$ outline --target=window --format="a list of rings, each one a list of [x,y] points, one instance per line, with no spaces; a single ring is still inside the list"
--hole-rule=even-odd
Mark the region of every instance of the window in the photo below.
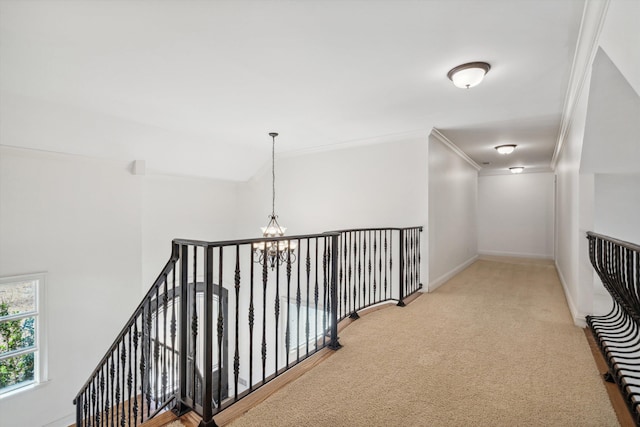
[[[14,277],[0,278],[0,397],[23,387],[44,381],[44,349],[43,312],[42,302],[44,290],[44,274],[34,274]]]
[[[316,341],[322,339],[324,333],[323,326],[328,328],[330,321],[329,316],[321,306],[316,310],[314,306],[307,307],[307,301],[302,301],[298,311],[298,305],[294,302],[288,303],[289,315],[289,344],[290,354],[295,355],[299,353],[302,355],[306,353],[307,345],[312,352],[315,349]],[[308,322],[308,333],[307,330],[307,320]],[[307,340],[307,332],[308,334],[308,343]]]

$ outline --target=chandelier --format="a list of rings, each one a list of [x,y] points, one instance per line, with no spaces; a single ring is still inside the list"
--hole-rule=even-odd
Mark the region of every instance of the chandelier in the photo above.
[[[258,242],[253,244],[255,262],[264,265],[268,265],[273,270],[276,266],[285,263],[293,263],[296,259],[295,253],[296,243],[288,240],[279,240],[275,241]],[[268,135],[272,137],[272,213],[268,216],[269,220],[267,227],[261,227],[263,238],[276,238],[283,237],[286,230],[286,228],[279,225],[277,218],[279,217],[275,214],[275,138],[279,133],[272,132]]]

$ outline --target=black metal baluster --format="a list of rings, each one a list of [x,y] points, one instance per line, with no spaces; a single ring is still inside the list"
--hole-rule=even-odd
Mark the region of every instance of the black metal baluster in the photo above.
[[[332,236],[331,243],[331,256],[332,254],[331,263],[331,331],[330,342],[328,347],[334,350],[338,350],[341,346],[338,340],[338,287],[336,274],[337,272],[338,240],[337,236]]]
[[[73,404],[77,407],[75,408],[76,416],[76,426],[86,427],[85,426],[83,409],[84,407],[84,400],[83,391],[80,391],[77,395],[73,402]]]
[[[275,376],[279,375],[278,374],[278,366],[279,344],[279,335],[278,331],[280,308],[280,296],[279,292],[280,274],[280,251],[276,250],[276,266],[275,301],[274,305],[275,321],[275,366]],[[277,249],[279,242],[275,242]]]
[[[198,353],[197,355],[198,323],[197,298],[197,257],[198,247],[194,245],[193,248],[193,271],[192,294],[192,313],[191,328],[192,346],[191,350],[192,356],[192,372],[190,372],[192,379],[191,386],[192,384],[192,395],[193,403],[195,404],[197,400],[197,361]]]
[[[287,292],[286,301],[285,336],[285,364],[288,369],[290,361],[290,352],[291,332],[290,328],[291,302],[290,287],[291,283],[291,259],[290,261],[291,253],[289,246],[288,248],[287,267]]]
[[[98,411],[97,410],[97,395],[96,391],[95,378],[90,382],[90,395],[91,401],[89,409],[90,413],[90,425],[95,426],[97,425],[96,420]]]
[[[380,247],[378,263],[378,272],[380,291],[380,300],[378,301],[383,301],[382,297],[383,293],[383,284],[386,287],[386,283],[383,283],[382,270],[382,263],[383,243],[382,230],[379,231],[380,235]],[[386,293],[386,288],[385,290]]]
[[[100,397],[99,401],[100,415],[100,421],[99,426],[103,426],[105,422],[104,404],[105,382],[104,367],[104,363],[100,368],[99,374],[100,378]]]
[[[404,249],[405,231],[404,229],[400,229],[399,232],[399,293],[400,291],[398,306],[403,306],[405,305],[404,301],[405,291],[404,275],[405,253]]]
[[[416,259],[417,251],[417,229],[413,229],[412,234],[412,276],[411,280],[412,282],[411,291],[413,292],[417,290],[417,257]]]
[[[146,398],[147,418],[149,418],[151,414],[151,406],[152,392],[151,383],[153,375],[152,373],[153,367],[152,354],[151,356],[152,348],[151,349],[152,341],[152,300],[150,297],[147,301],[146,310],[147,313],[146,318],[145,334],[144,339],[145,339],[146,363],[146,384],[145,382],[146,390],[145,396]]]
[[[407,271],[406,275],[405,290],[405,295],[409,294],[413,291],[412,285],[413,287],[413,270],[414,266],[413,259],[413,230],[408,230],[407,235],[407,249],[408,261],[406,269]]]
[[[178,298],[176,286],[176,264],[174,264],[172,271],[172,299],[171,310],[172,312],[170,324],[171,353],[171,365],[172,369],[171,376],[171,393],[173,394],[178,390],[176,386],[177,379],[179,376],[178,370],[179,366],[176,362],[176,355],[177,351],[176,346],[176,339],[177,325],[176,310],[177,298]]]
[[[115,375],[115,363],[113,357],[113,353],[111,353],[109,357],[110,362],[109,375],[111,387],[111,401],[109,409],[111,414],[111,427],[115,427],[115,420],[117,408],[117,403],[115,397],[116,390]]]
[[[373,240],[374,238],[373,245],[373,299],[373,303],[377,303],[378,302],[376,293],[377,291],[376,271],[377,247],[377,231],[373,229]]]
[[[129,324],[128,331],[128,350],[127,371],[127,390],[128,394],[127,405],[127,418],[131,426],[132,422],[132,389],[133,385],[132,362],[132,328]]]
[[[371,257],[372,253],[371,242],[371,230],[367,230],[367,239],[369,243],[368,248],[369,246],[368,259],[368,266],[367,264],[368,272],[368,304],[371,305],[372,303],[372,264]]]
[[[310,271],[311,267],[310,254],[310,240],[308,237],[306,240],[307,251],[306,252],[306,311],[305,334],[305,343],[306,351],[305,358],[309,353],[310,327],[309,309],[310,291]]]
[[[141,329],[142,333],[141,340],[141,358],[139,370],[140,370],[141,382],[141,394],[140,411],[141,415],[140,419],[141,423],[145,421],[144,415],[145,411],[146,401],[148,393],[148,385],[149,381],[148,368],[149,363],[148,344],[147,342],[149,337],[148,324],[147,320],[149,316],[146,303],[144,305],[142,315],[142,320]],[[147,417],[149,414],[147,411]]]
[[[392,285],[393,281],[393,245],[393,231],[391,231],[390,234],[391,238],[389,244],[389,279]],[[401,291],[402,287],[400,285],[399,287],[399,300],[401,300],[404,296],[403,291]],[[393,290],[393,284],[392,286],[391,284],[392,288]],[[393,298],[392,295],[391,298]]]
[[[154,382],[154,393],[153,397],[155,405],[154,410],[157,409],[160,393],[160,385],[161,381],[160,377],[161,371],[160,373],[159,355],[160,357],[159,328],[159,316],[160,302],[159,287],[160,286],[156,287],[155,302],[155,325],[153,341],[154,345],[153,350],[154,364],[153,362]]]
[[[314,299],[314,303],[315,315],[314,324],[315,328],[314,333],[315,351],[319,350],[318,349],[318,311],[319,289],[319,280],[318,271],[319,263],[318,259],[320,255],[319,250],[319,240],[316,236],[315,241],[315,278]]]
[[[421,227],[418,231],[418,244],[417,249],[418,247],[417,266],[417,279],[418,287],[422,289],[421,274],[421,235],[422,229]]]
[[[345,262],[343,262],[343,258],[346,254],[345,247],[344,249],[346,237],[346,233],[341,233],[340,236],[339,246],[342,250],[342,256],[338,256],[339,262],[339,274],[338,281],[339,291],[338,289],[339,295],[339,305],[340,303],[339,311],[340,317],[342,317],[343,309],[342,303],[343,299],[342,294],[344,275],[344,266]]]
[[[168,292],[168,275],[166,274],[164,275],[163,302],[163,331],[162,350],[163,348],[162,357],[162,403],[166,402],[168,398],[167,396],[168,376],[168,360],[167,351],[168,349],[167,334]],[[157,312],[157,317],[159,314]]]
[[[212,406],[213,396],[213,303],[214,288],[213,279],[213,247],[206,244],[203,248],[204,277],[203,314],[203,330],[202,334],[203,340],[203,364],[201,373],[202,375],[201,398],[203,411],[202,416],[202,424],[208,426],[213,417],[213,410]],[[220,318],[218,320],[218,332],[221,326]],[[219,359],[218,370],[220,371],[222,367]],[[220,271],[222,268],[222,262],[220,262]],[[220,250],[220,256],[222,256],[222,250]]]
[[[347,287],[348,301],[348,311],[352,316],[355,311],[355,304],[353,300],[354,296],[352,290],[352,268],[353,262],[352,257],[353,253],[352,249],[353,243],[353,232],[348,232],[348,244],[347,248],[348,252],[348,283]]]
[[[383,299],[387,300],[388,298],[387,292],[388,290],[388,279],[387,275],[388,271],[388,230],[384,230],[384,294],[385,298]]]
[[[328,248],[329,242],[327,238],[323,238],[323,243],[324,247],[323,266],[323,330],[322,328],[323,334],[323,347],[326,346],[327,328],[327,315],[329,308],[329,301],[328,270],[328,263],[329,257]]]
[[[120,370],[120,356],[119,358],[120,350],[120,344],[118,344],[114,350],[115,364],[114,372],[116,388],[115,391],[115,397],[114,406],[112,411],[115,417],[115,425],[118,425],[121,417],[120,410],[121,388],[121,384],[119,376]]]
[[[137,378],[138,376],[136,371],[138,364],[138,344],[139,334],[137,324],[139,319],[135,319],[133,325],[133,366],[134,364],[133,383],[134,395],[133,412],[134,426],[137,426],[138,422],[138,411],[139,405],[138,400],[138,385]]]
[[[237,402],[238,399],[239,368],[240,363],[239,346],[239,310],[240,288],[241,278],[240,273],[240,246],[236,244],[236,256],[235,281],[236,298],[235,301],[235,342],[234,365],[234,397]],[[223,285],[221,281],[220,286]]]
[[[298,263],[297,270],[298,271],[296,283],[296,351],[296,361],[300,362],[300,263]],[[287,297],[287,314],[291,309],[291,300]],[[291,271],[291,263],[289,262],[287,266],[287,271],[290,273]],[[287,277],[287,288],[291,279],[291,275],[289,274]],[[287,363],[289,360],[289,345],[287,345]],[[289,331],[289,318],[287,318],[287,331]],[[298,241],[298,250],[301,251],[300,245],[300,241]],[[287,340],[292,340],[287,332]],[[290,258],[286,261],[290,261],[291,257]]]
[[[248,319],[249,325],[249,389],[253,391],[253,339],[254,317],[254,262],[250,262],[250,295]],[[254,248],[251,246],[249,246],[250,254],[250,261],[254,255]]]
[[[126,364],[127,356],[126,345],[126,341],[123,340],[121,343],[120,354],[120,361],[122,378],[121,383],[121,398],[120,423],[121,427],[124,427],[126,424],[126,404],[125,400],[126,386]]]
[[[266,382],[266,356],[267,352],[266,331],[266,311],[267,289],[268,273],[267,266],[268,262],[265,258],[263,265],[263,308],[262,331],[262,346],[261,350],[262,364],[262,383],[265,384]]]
[[[367,274],[366,270],[367,264],[366,266],[367,260],[367,230],[362,230],[362,255],[363,269],[362,298],[362,302],[363,306],[368,306],[369,304],[367,300],[368,291],[367,284]]]
[[[219,252],[218,303],[218,316],[217,331],[218,353],[218,367],[217,390],[218,388],[217,405],[219,409],[222,403],[223,387],[222,375],[223,369],[226,370],[225,361],[223,358],[223,351],[227,352],[226,343],[223,342],[224,332],[227,327],[224,317],[223,298],[223,272],[224,268],[223,259],[224,248],[220,246]],[[239,272],[238,272],[236,288],[239,293]],[[208,407],[210,404],[208,401],[207,403]],[[209,374],[209,378],[211,378],[211,374]]]
[[[83,401],[83,408],[84,414],[83,418],[85,426],[91,426],[91,422],[90,418],[91,416],[89,406],[89,401],[90,397],[89,388],[87,387],[84,392]]]
[[[359,231],[355,234],[357,235],[357,240],[359,249],[357,253],[358,262],[357,266],[358,284],[358,291],[357,293],[358,297],[358,308],[362,308],[366,305],[364,287],[362,281],[362,260],[363,246],[362,241],[363,231]]]
[[[188,311],[189,303],[189,285],[188,287],[189,277],[188,271],[189,263],[189,250],[187,245],[180,245],[180,257],[179,261],[180,271],[180,301],[179,320],[178,324],[179,330],[178,334],[179,352],[179,364],[178,373],[179,377],[178,381],[179,385],[179,399],[174,409],[176,414],[182,414],[188,409],[192,409],[187,405],[189,389],[188,388],[188,374],[189,332],[189,315]]]

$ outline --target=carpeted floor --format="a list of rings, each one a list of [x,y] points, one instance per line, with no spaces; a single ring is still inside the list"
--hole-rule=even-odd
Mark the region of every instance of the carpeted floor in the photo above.
[[[480,260],[433,293],[424,295],[405,308],[391,307],[364,316],[341,333],[340,340],[344,347],[326,361],[233,422],[232,426],[522,426],[617,426],[618,422],[600,379],[582,330],[573,325],[555,269],[552,265],[489,261]]]

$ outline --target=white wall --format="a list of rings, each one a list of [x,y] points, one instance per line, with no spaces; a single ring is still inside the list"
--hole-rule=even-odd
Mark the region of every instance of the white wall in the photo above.
[[[47,271],[46,293],[49,369],[49,382],[33,389],[0,399],[0,426],[66,426],[74,422],[72,399],[116,336],[168,259],[173,237],[219,240],[235,237],[235,213],[237,209],[237,184],[207,179],[131,174],[130,163],[94,160],[90,158],[0,147],[0,277]]]
[[[595,194],[594,231],[598,233],[637,244],[640,244],[640,223],[639,219],[640,205],[640,174],[595,174]]]
[[[637,31],[638,22],[640,15],[640,3],[636,0],[609,0],[608,5],[606,19],[599,41],[600,46],[604,49],[628,82],[633,87],[636,94],[640,95],[640,49],[636,49],[640,44],[640,31]]]
[[[580,169],[581,173],[640,173],[640,145],[637,140],[640,133],[640,97],[633,89],[617,67],[603,49],[599,47],[594,60],[590,84],[589,101],[582,156]]]
[[[584,315],[602,311],[605,297],[590,264],[585,234],[590,229],[597,229],[597,222],[603,222],[596,210],[608,203],[619,205],[624,202],[608,190],[603,200],[603,189],[609,185],[597,177],[599,173],[612,174],[638,172],[636,159],[638,152],[637,140],[639,132],[637,116],[638,106],[637,93],[625,78],[614,61],[618,60],[625,71],[625,76],[638,76],[638,53],[630,39],[637,31],[631,19],[638,7],[637,3],[624,0],[611,0],[602,28],[602,39],[597,38],[597,25],[588,26],[582,34],[590,34],[594,42],[592,54],[587,53],[591,61],[581,84],[576,85],[576,104],[568,118],[569,128],[556,164],[557,184],[557,207],[556,264],[575,323],[584,326]],[[633,234],[633,228],[626,227],[617,231],[622,235]],[[630,54],[629,60],[619,58]],[[593,3],[594,9],[598,8],[600,4]],[[613,61],[607,53],[613,54]]]
[[[592,304],[592,295],[579,287],[579,259],[582,252],[580,239],[586,240],[580,230],[580,179],[579,172],[588,101],[588,79],[580,94],[573,114],[571,126],[564,141],[563,148],[559,156],[555,171],[557,176],[556,219],[557,228],[556,241],[556,265],[565,293],[570,310],[576,324],[584,324],[584,317],[591,312]],[[588,205],[582,207],[588,210]]]
[[[137,304],[140,295],[141,263],[140,197],[141,177],[131,175],[124,164],[0,147],[0,277],[47,271],[46,297],[49,367],[49,382],[35,389],[0,399],[0,426],[42,426],[63,418],[57,425],[68,425],[69,416],[73,411],[72,399]]]
[[[478,179],[478,254],[552,259],[554,247],[554,173],[524,173],[507,175],[481,176]]]
[[[236,214],[238,206],[238,189],[241,184],[236,182],[194,178],[157,175],[145,175],[142,181],[142,263],[142,287],[145,292],[153,282],[171,255],[171,241],[176,238],[217,241],[237,238],[236,223]]]
[[[428,165],[429,197],[428,231],[429,239],[428,254],[429,264],[429,291],[435,289],[459,271],[471,263],[477,256],[477,191],[478,185],[477,170],[461,157],[431,134],[429,141]]]
[[[339,229],[371,227],[394,227],[426,225],[427,215],[427,136],[422,139],[418,139],[285,157],[276,155],[276,209],[281,225],[287,228],[287,234],[319,233]],[[256,175],[242,191],[242,199],[239,214],[242,219],[241,237],[260,237],[260,227],[266,226],[271,209],[271,164]]]

